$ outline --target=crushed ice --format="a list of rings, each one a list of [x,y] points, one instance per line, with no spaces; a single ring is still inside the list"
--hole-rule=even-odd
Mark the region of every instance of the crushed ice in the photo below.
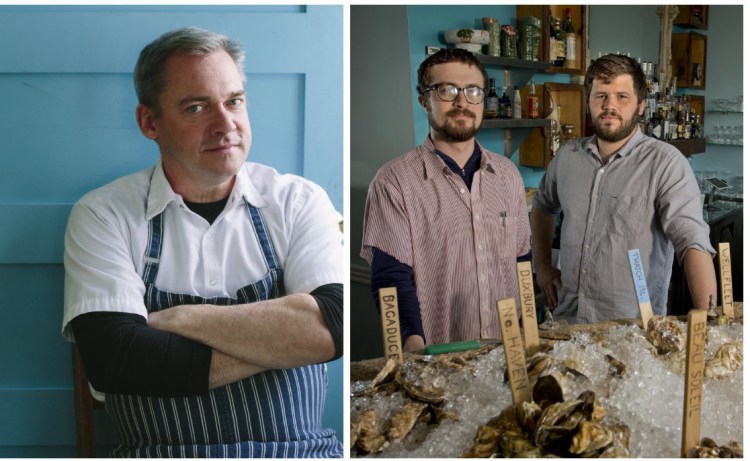
[[[628,425],[631,431],[630,448],[631,457],[678,457],[680,452],[684,377],[674,371],[679,365],[665,363],[665,359],[652,356],[643,330],[635,325],[612,327],[606,334],[607,341],[595,341],[589,333],[577,333],[568,341],[558,341],[550,354],[558,361],[571,360],[589,379],[574,379],[569,393],[577,395],[584,390],[591,389],[596,393],[600,403],[607,409],[606,424],[620,422]],[[447,390],[444,408],[458,414],[460,420],[414,429],[401,443],[393,443],[375,456],[391,458],[411,458],[458,457],[471,446],[478,427],[486,422],[512,403],[510,388],[504,381],[505,357],[502,347],[498,347],[478,358],[464,371],[427,379],[436,379]],[[727,380],[704,379],[701,436],[713,438],[720,446],[732,440],[743,441],[743,374],[741,368]],[[352,397],[351,413],[371,408],[386,419],[408,399],[401,393],[381,393],[374,396]],[[730,341],[742,341],[742,324],[732,324],[722,327],[709,327],[705,358],[712,357],[720,345]],[[610,367],[605,357],[608,353],[626,365],[627,370],[621,378],[609,377]],[[352,394],[369,386],[369,381],[352,383]]]

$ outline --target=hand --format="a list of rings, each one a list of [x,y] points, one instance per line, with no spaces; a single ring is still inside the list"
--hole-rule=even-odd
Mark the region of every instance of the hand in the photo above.
[[[403,347],[404,351],[408,352],[412,352],[420,350],[425,347],[425,342],[423,338],[419,335],[410,335],[406,340]]]
[[[538,285],[544,294],[553,311],[556,308],[558,303],[557,292],[562,286],[561,279],[561,271],[551,265],[547,265],[545,266],[536,268],[537,282]]]

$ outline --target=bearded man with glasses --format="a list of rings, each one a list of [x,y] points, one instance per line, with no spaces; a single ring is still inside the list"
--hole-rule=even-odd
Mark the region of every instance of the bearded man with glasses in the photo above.
[[[430,132],[422,145],[384,165],[370,184],[365,212],[364,233],[361,254],[372,266],[371,288],[377,304],[378,289],[385,287],[397,287],[402,341],[406,351],[418,350],[429,344],[484,338],[497,338],[501,336],[496,307],[497,300],[518,296],[515,265],[518,259],[527,257],[530,250],[530,231],[523,181],[517,168],[510,160],[485,149],[474,138],[481,125],[488,77],[482,65],[472,53],[459,49],[444,49],[428,57],[418,69],[418,100],[428,116]]]

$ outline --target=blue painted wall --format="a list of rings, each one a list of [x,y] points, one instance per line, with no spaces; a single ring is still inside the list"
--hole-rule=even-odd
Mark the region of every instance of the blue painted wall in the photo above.
[[[343,214],[343,9],[339,6],[173,6],[152,7],[108,6],[0,6],[0,140],[0,304],[4,319],[0,326],[0,457],[75,457],[75,421],[72,389],[70,347],[61,336],[63,277],[63,235],[70,208],[84,193],[123,175],[154,164],[159,157],[156,144],[143,138],[136,125],[134,112],[137,102],[132,83],[132,70],[141,48],[161,34],[176,27],[199,26],[238,38],[246,47],[247,94],[254,141],[248,158],[310,179],[325,187],[337,209]],[[342,359],[329,365],[329,389],[324,422],[343,440],[343,374]],[[97,414],[97,423],[103,445],[115,442],[106,414]]]

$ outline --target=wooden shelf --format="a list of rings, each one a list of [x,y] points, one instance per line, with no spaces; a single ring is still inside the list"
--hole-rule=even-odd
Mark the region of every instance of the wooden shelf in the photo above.
[[[547,119],[530,119],[526,118],[516,119],[492,118],[494,119],[484,119],[482,127],[484,129],[520,128],[530,128],[551,126],[551,121]]]
[[[681,152],[686,156],[705,152],[706,142],[706,138],[697,138],[695,139],[687,139],[668,141],[664,141],[669,144],[675,146]]]
[[[707,30],[708,28],[708,12],[709,6],[705,5],[678,5],[679,12],[673,23],[673,25],[686,28],[693,28]]]
[[[551,67],[549,63],[540,61],[534,61],[528,60],[482,55],[475,55],[481,63],[486,66],[488,65],[506,68],[529,69],[543,71]]]

